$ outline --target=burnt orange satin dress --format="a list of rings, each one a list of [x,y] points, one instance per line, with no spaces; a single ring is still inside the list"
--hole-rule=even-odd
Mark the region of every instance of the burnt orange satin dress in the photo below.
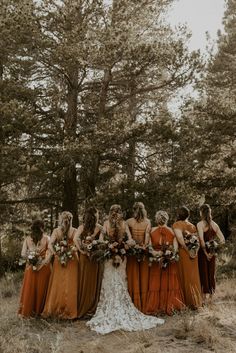
[[[44,317],[55,317],[61,319],[73,319],[77,318],[77,308],[78,286],[78,260],[75,254],[72,259],[69,260],[66,266],[62,266],[57,256],[55,256],[50,280],[44,309],[42,315]],[[68,239],[69,245],[73,245],[73,237],[75,233],[76,229],[74,229],[72,237]]]
[[[179,275],[181,287],[183,293],[184,301],[185,305],[189,307],[194,309],[200,307],[202,304],[201,287],[199,274],[198,259],[197,255],[193,260],[189,255],[179,244],[179,260],[178,265]],[[188,222],[184,221],[179,221],[173,224],[173,229],[180,229],[182,232],[187,231],[191,233],[197,233],[196,227],[192,224]]]
[[[180,287],[177,265],[177,263],[170,263],[166,269],[162,269],[159,263],[153,263],[150,268],[149,281],[149,287],[146,312],[149,314],[165,313],[171,315],[173,311],[182,309],[185,306],[183,302],[183,296]],[[161,250],[161,244],[166,244],[173,245],[174,235],[171,230],[164,226],[156,228],[151,234],[151,239],[154,250]]]
[[[103,272],[103,264],[92,262],[87,255],[80,254],[79,266],[78,295],[78,318],[81,318],[86,315],[90,315],[95,313],[99,299]],[[94,238],[95,239],[99,239],[100,230]]]
[[[134,255],[127,258],[127,272],[128,290],[131,298],[135,306],[141,311],[145,313],[146,308],[147,296],[148,292],[149,272],[149,268],[148,261],[146,258],[142,261],[138,262]],[[143,245],[145,241],[145,233],[146,229],[141,230],[137,230],[137,229],[129,225],[129,227],[132,237],[135,241],[141,245]]]
[[[21,289],[20,302],[18,314],[24,317],[30,317],[39,316],[43,310],[47,292],[51,270],[51,264],[44,265],[39,271],[33,271],[32,266],[27,264],[25,269],[22,287]],[[41,257],[44,259],[45,258],[48,246],[48,238],[44,236],[45,238],[45,244],[43,248],[41,248],[39,252]]]

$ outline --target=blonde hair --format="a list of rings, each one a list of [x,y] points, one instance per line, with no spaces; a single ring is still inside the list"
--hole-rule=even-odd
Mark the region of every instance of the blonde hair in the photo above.
[[[159,225],[163,225],[167,224],[167,223],[169,219],[168,213],[164,211],[160,210],[161,211],[157,211],[155,215],[155,219],[157,224]]]
[[[137,220],[135,221],[140,222],[142,221],[147,217],[147,213],[144,205],[142,202],[135,202],[133,206],[133,213],[134,211],[133,217]]]
[[[68,211],[63,211],[60,215],[59,222],[63,235],[67,235],[69,230],[72,225],[72,221],[73,217],[72,213]]]

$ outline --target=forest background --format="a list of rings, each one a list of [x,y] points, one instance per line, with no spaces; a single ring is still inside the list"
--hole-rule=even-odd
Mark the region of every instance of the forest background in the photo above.
[[[74,226],[78,226],[85,207],[94,203],[100,210],[101,223],[111,204],[120,203],[127,218],[131,215],[134,201],[143,201],[152,221],[157,210],[164,209],[170,214],[170,223],[174,221],[177,207],[184,204],[191,208],[191,221],[199,221],[198,207],[205,202],[211,204],[214,218],[220,225],[226,237],[230,236],[235,225],[235,179],[236,73],[236,0],[227,0],[223,19],[224,31],[218,33],[217,49],[204,56],[198,51],[190,51],[188,44],[190,33],[186,26],[171,27],[166,18],[174,0],[114,0],[108,3],[100,0],[51,0],[33,1],[1,0],[0,15],[0,115],[1,119],[0,134],[0,189],[0,270],[17,269],[17,262],[23,237],[29,232],[32,219],[39,217],[44,219],[48,235],[56,224],[60,210],[72,211]],[[182,103],[179,110],[173,109],[173,101],[177,96]],[[185,89],[191,86],[194,94],[181,96]]]

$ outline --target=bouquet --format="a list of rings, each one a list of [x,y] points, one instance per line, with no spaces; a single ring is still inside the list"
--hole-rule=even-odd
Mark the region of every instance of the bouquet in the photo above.
[[[105,235],[104,238],[105,239],[102,243],[101,242],[99,247],[100,252],[100,256],[97,261],[103,261],[107,260],[112,259],[112,263],[115,268],[119,267],[122,262],[123,261],[125,256],[131,255],[131,253],[133,254],[132,250],[136,242],[132,240],[128,240],[125,238],[124,240],[120,241],[113,240],[109,237]],[[95,250],[95,254],[98,253]]]
[[[213,239],[210,240],[206,242],[205,243],[207,249],[209,254],[216,256],[217,255],[219,251],[222,246],[222,244],[220,244],[217,240]]]
[[[93,239],[91,236],[87,236],[81,243],[81,248],[86,254],[90,259],[91,261],[100,262],[104,261],[106,259],[107,255],[107,250],[108,252],[107,246],[108,242],[107,240],[105,241]]]
[[[146,255],[147,251],[146,247],[139,244],[133,239],[128,239],[126,238],[124,242],[124,247],[126,252],[126,256],[135,256],[138,262],[139,262],[143,261]]]
[[[32,266],[33,271],[36,271],[38,266],[40,265],[42,261],[42,257],[40,255],[38,251],[34,250],[29,250],[27,253],[26,257],[22,258],[20,258],[19,263],[20,266],[25,265],[23,264],[27,263]]]
[[[66,266],[69,260],[70,260],[73,258],[73,254],[75,250],[75,247],[70,245],[69,244],[67,239],[65,238],[61,240],[57,240],[53,245],[53,248],[58,258],[60,263],[62,266]]]
[[[170,263],[177,262],[179,259],[178,251],[177,253],[172,245],[167,243],[161,245],[161,249],[159,250],[155,250],[151,247],[149,247],[149,266],[150,266],[155,262],[159,263],[162,269],[166,269]]]
[[[191,233],[187,231],[185,231],[184,236],[184,241],[187,247],[189,252],[190,252],[190,257],[195,257],[199,249],[200,245],[199,239],[196,233]]]

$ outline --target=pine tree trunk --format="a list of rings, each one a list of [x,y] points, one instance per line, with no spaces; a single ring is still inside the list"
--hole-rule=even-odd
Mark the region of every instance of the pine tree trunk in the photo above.
[[[136,141],[134,136],[129,142],[128,153],[127,173],[128,191],[128,198],[130,206],[132,205],[135,199],[134,187],[135,179],[135,169],[136,155],[135,157],[136,151]],[[135,82],[133,80],[130,84],[130,91],[131,97],[129,103],[129,114],[130,124],[132,124],[136,121],[137,111],[137,101],[135,93],[135,86],[133,82]]]
[[[73,215],[73,226],[78,227],[78,209],[77,186],[77,178],[76,163],[71,154],[70,148],[75,141],[76,137],[77,117],[77,102],[78,92],[77,88],[78,78],[78,69],[76,65],[75,65],[70,68],[68,77],[69,77],[68,85],[67,102],[67,112],[65,116],[65,145],[67,157],[64,175],[63,205],[62,206],[63,210],[70,211]]]

